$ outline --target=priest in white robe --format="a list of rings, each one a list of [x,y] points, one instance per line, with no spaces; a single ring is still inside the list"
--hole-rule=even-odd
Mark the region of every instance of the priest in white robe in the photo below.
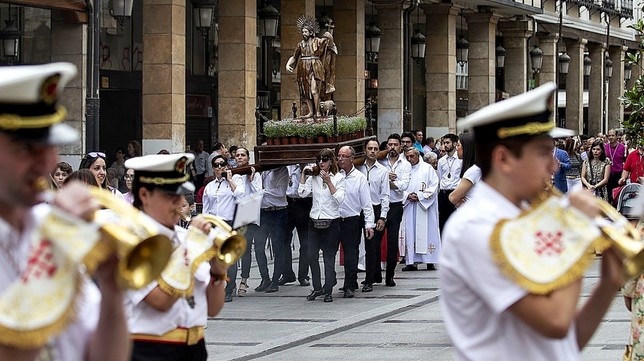
[[[439,261],[441,246],[439,227],[438,208],[437,196],[439,183],[438,175],[432,166],[421,160],[418,150],[412,147],[406,150],[405,155],[412,166],[410,185],[404,193],[403,209],[404,209],[401,233],[404,237],[404,242],[400,245],[405,248],[400,250],[405,256],[406,265],[402,271],[417,270],[416,263],[427,264],[427,269],[435,269],[433,265]]]

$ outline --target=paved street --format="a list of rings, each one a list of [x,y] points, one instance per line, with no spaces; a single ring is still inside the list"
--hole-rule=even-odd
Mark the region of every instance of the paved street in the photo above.
[[[375,360],[426,360],[443,361],[454,360],[452,348],[440,313],[437,271],[400,272],[399,265],[396,280],[397,286],[392,288],[377,284],[371,293],[357,292],[355,299],[343,299],[338,290],[334,296],[334,303],[323,303],[321,298],[315,301],[306,301],[305,297],[310,291],[310,287],[300,287],[297,283],[280,287],[280,292],[271,294],[257,293],[251,290],[259,284],[257,268],[251,270],[250,289],[246,298],[236,297],[233,302],[226,304],[219,316],[209,321],[206,338],[210,360]],[[585,350],[583,360],[621,360],[629,328],[629,315],[623,305],[622,299],[616,295],[616,299],[595,336]],[[585,299],[598,279],[598,259],[584,278],[583,294]],[[338,272],[338,287],[342,286],[343,273],[339,263],[336,268]],[[365,273],[360,273],[358,278],[363,279]]]

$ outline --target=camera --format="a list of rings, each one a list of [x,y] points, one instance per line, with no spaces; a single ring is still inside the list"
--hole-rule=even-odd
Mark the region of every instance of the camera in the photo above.
[[[304,175],[311,176],[313,173],[312,169],[308,168],[306,168],[305,170],[304,168],[304,172],[303,170]]]

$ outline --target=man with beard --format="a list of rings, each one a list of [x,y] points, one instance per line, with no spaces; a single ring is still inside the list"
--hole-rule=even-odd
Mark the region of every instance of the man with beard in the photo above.
[[[400,226],[403,214],[403,208],[402,204],[404,197],[404,193],[408,187],[410,179],[411,167],[410,163],[406,161],[401,153],[401,136],[395,133],[389,136],[387,141],[388,157],[380,162],[388,170],[388,174],[390,189],[390,209],[388,215],[386,224],[387,228],[387,249],[386,286],[392,287],[396,285],[394,281],[395,268],[397,263],[398,243]]]
[[[449,200],[449,196],[453,190],[457,187],[460,181],[460,177],[462,162],[458,157],[456,153],[456,146],[459,139],[457,135],[448,132],[442,139],[442,146],[444,146],[445,154],[438,161],[438,165],[437,169],[440,182],[439,185],[440,190],[438,196],[439,227],[442,232],[445,223],[449,217],[454,211],[455,207]]]
[[[287,71],[292,73],[297,63],[297,69],[296,76],[298,84],[300,99],[306,102],[308,109],[308,114],[304,115],[303,118],[314,117],[321,117],[320,102],[322,89],[326,89],[326,93],[332,93],[335,89],[331,86],[325,86],[325,82],[329,82],[331,77],[327,71],[328,80],[325,74],[325,56],[332,56],[328,53],[334,46],[333,37],[330,32],[325,32],[322,38],[317,38],[315,35],[318,29],[317,21],[311,17],[302,17],[297,22],[303,39],[296,47],[293,54],[288,60],[286,67]]]
[[[365,242],[365,249],[366,253],[365,260],[366,275],[362,292],[369,292],[373,291],[373,284],[382,282],[381,266],[380,257],[381,243],[384,233],[385,225],[389,208],[389,203],[390,189],[388,175],[388,171],[382,164],[377,161],[377,156],[379,149],[378,141],[374,139],[367,142],[365,146],[366,160],[364,164],[357,169],[366,176],[373,208],[374,218],[376,220],[374,236],[369,240]]]
[[[438,207],[436,201],[436,192],[438,188],[438,177],[432,166],[420,160],[420,153],[415,147],[406,149],[405,156],[412,166],[410,184],[404,195],[404,206],[403,232],[405,240],[405,254],[406,265],[401,271],[417,271],[416,263],[427,264],[427,270],[434,270],[439,258],[441,248],[440,235],[438,227]]]
[[[358,288],[357,278],[361,225],[360,214],[364,211],[364,227],[366,242],[369,242],[373,236],[375,226],[374,221],[373,210],[366,177],[354,167],[353,162],[355,155],[355,150],[349,146],[344,146],[339,149],[338,154],[338,165],[345,178],[345,197],[340,206],[340,241],[343,247],[344,257],[345,276],[344,285],[344,298],[354,298],[355,288]]]

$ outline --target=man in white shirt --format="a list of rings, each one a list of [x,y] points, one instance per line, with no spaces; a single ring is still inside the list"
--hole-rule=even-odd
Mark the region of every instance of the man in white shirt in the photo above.
[[[43,264],[37,261],[47,262],[53,259],[42,256],[38,250],[54,248],[51,241],[40,240],[40,225],[53,207],[43,203],[42,184],[48,184],[49,173],[58,163],[57,146],[79,141],[78,132],[63,122],[66,116],[65,110],[57,101],[64,87],[76,74],[76,67],[68,62],[42,65],[0,68],[0,105],[0,209],[0,293],[6,292],[13,286],[35,279],[39,286],[25,286],[30,291],[41,293],[48,291],[41,286],[48,279],[60,278],[57,267],[48,268],[48,272],[41,272]],[[80,274],[73,319],[54,318],[52,322],[60,322],[61,330],[53,332],[42,329],[53,324],[46,324],[34,333],[45,338],[43,346],[19,324],[15,329],[5,322],[9,316],[0,312],[3,328],[8,328],[0,336],[0,360],[29,361],[38,359],[58,361],[77,360],[105,360],[124,361],[129,358],[130,346],[123,306],[123,293],[114,280],[117,267],[116,257],[111,257],[94,274],[100,289],[79,268],[72,271]],[[90,221],[98,209],[98,204],[83,186],[71,183],[58,192],[51,203],[67,214]],[[34,315],[50,312],[49,305],[41,304],[33,311]],[[12,314],[16,306],[3,304],[2,308]],[[34,302],[27,293],[24,297],[26,305]],[[63,297],[51,295],[52,303]]]
[[[369,242],[373,236],[375,228],[373,210],[366,177],[354,167],[353,162],[355,155],[355,150],[349,146],[343,146],[338,151],[338,165],[345,178],[345,197],[340,206],[340,241],[343,247],[345,276],[343,288],[345,298],[353,298],[358,287],[357,278],[359,251],[362,227],[360,215],[364,213],[364,230],[366,241]]]
[[[437,168],[438,176],[440,181],[438,198],[439,226],[441,232],[446,221],[456,208],[449,200],[449,196],[458,185],[460,179],[462,160],[458,158],[456,151],[456,147],[459,139],[457,135],[448,132],[442,139],[442,143],[446,154],[439,159]]]
[[[305,164],[287,166],[289,173],[289,181],[287,191],[288,210],[287,233],[287,238],[292,239],[291,234],[296,228],[299,242],[299,250],[298,273],[296,278],[292,264],[292,250],[290,246],[285,250],[286,257],[285,262],[285,269],[283,274],[279,281],[280,285],[292,282],[299,281],[300,286],[310,286],[308,271],[309,270],[308,253],[308,231],[309,215],[312,205],[312,199],[310,196],[306,197],[300,197],[298,193],[299,181],[301,177],[302,169],[307,165]]]
[[[381,243],[383,238],[386,220],[389,209],[389,202],[390,190],[388,170],[382,164],[377,161],[377,156],[379,149],[379,142],[375,139],[367,142],[365,146],[366,159],[365,164],[356,168],[365,175],[370,191],[370,196],[373,208],[375,222],[374,235],[371,240],[365,241],[365,248],[366,254],[365,258],[366,270],[366,275],[362,292],[369,292],[373,291],[373,283],[382,283],[381,256]]]
[[[610,249],[603,253],[601,275],[592,293],[578,309],[581,293],[582,277],[574,279],[546,294],[536,294],[521,286],[504,271],[496,260],[501,256],[490,245],[496,225],[503,219],[513,220],[522,212],[527,201],[533,200],[541,195],[557,165],[552,155],[553,143],[549,134],[554,128],[549,105],[557,85],[549,83],[532,91],[488,106],[460,121],[458,125],[460,129],[473,129],[477,147],[477,163],[481,168],[483,179],[474,189],[471,196],[448,221],[443,232],[443,248],[440,263],[440,276],[441,304],[447,330],[455,347],[457,360],[504,360],[561,361],[580,360],[581,351],[597,329],[623,281],[623,266],[617,255]],[[599,214],[598,205],[591,194],[581,191],[568,194],[569,203],[592,218]]]
[[[411,164],[404,159],[404,155],[402,154],[401,139],[399,135],[395,133],[390,135],[387,140],[387,145],[389,152],[387,158],[380,162],[388,170],[388,174],[390,189],[390,207],[386,222],[387,232],[387,256],[386,277],[385,282],[386,286],[393,287],[396,285],[394,280],[395,268],[398,262],[398,244],[399,234],[403,213],[403,203],[404,193],[408,187],[410,179],[411,168]]]

